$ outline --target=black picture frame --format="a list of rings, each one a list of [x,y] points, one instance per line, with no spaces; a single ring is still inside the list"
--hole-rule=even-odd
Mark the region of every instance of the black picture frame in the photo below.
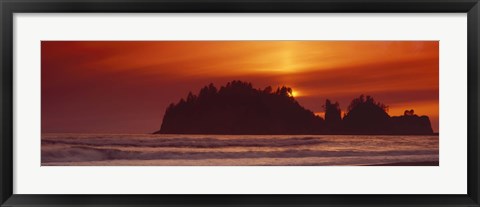
[[[1,132],[0,181],[1,185],[0,194],[0,200],[1,206],[335,206],[480,206],[479,191],[479,107],[479,33],[480,5],[478,0],[324,0],[139,0],[87,0],[83,1],[53,0],[0,0],[1,16],[1,50],[0,59],[2,70],[0,74],[1,86],[0,94],[1,100]],[[29,195],[13,194],[13,111],[14,105],[13,96],[13,14],[18,13],[113,13],[115,12],[128,12],[151,13],[159,12],[174,13],[199,12],[228,13],[254,13],[258,12],[275,13],[283,12],[292,13],[320,12],[339,13],[458,13],[467,13],[468,23],[468,150],[468,193],[464,195],[327,195],[168,195]],[[453,177],[448,179],[458,179]]]

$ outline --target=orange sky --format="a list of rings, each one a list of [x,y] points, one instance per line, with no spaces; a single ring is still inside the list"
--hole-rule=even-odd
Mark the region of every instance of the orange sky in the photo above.
[[[203,86],[213,82],[216,86],[220,86],[231,80],[241,80],[251,82],[255,88],[284,85],[292,87],[300,104],[320,115],[326,98],[339,102],[344,111],[352,99],[362,94],[371,95],[377,100],[389,106],[389,115],[401,115],[405,109],[414,109],[416,114],[430,116],[434,132],[438,130],[439,98],[439,54],[437,41],[141,41],[42,41],[42,132],[69,132],[148,133],[159,129],[166,106],[186,96],[189,91],[196,93]]]

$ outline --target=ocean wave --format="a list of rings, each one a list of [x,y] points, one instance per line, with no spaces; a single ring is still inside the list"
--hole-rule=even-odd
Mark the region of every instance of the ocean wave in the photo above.
[[[336,157],[359,156],[387,156],[410,155],[437,155],[439,150],[409,150],[387,151],[373,151],[369,152],[359,151],[328,151],[306,150],[263,151],[231,152],[221,152],[217,151],[203,152],[176,152],[172,151],[150,152],[128,151],[113,149],[101,149],[90,147],[68,147],[60,149],[42,149],[42,163],[55,162],[68,162],[91,161],[116,160],[150,160],[173,159],[188,159],[192,160],[209,159],[227,159],[250,158],[289,158],[312,157]]]
[[[306,145],[314,145],[324,143],[325,141],[319,138],[310,137],[290,138],[283,138],[279,139],[275,138],[251,139],[227,139],[205,138],[200,139],[196,138],[162,138],[152,139],[154,138],[146,139],[145,138],[139,139],[133,139],[96,137],[94,138],[71,139],[51,138],[42,138],[42,145],[54,145],[56,144],[84,146],[104,146],[127,147],[164,147],[187,148],[210,148],[233,147],[286,147]]]

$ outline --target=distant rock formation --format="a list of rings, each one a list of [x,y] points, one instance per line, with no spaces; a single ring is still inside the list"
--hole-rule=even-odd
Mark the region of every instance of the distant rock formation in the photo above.
[[[390,116],[386,113],[387,106],[380,103],[375,102],[372,97],[368,96],[361,95],[359,98],[355,98],[350,104],[347,112],[343,119],[344,129],[346,133],[353,134],[391,134],[391,125],[389,122]]]
[[[399,116],[395,116],[391,117],[392,128],[392,132],[395,134],[406,134],[404,135],[413,134],[433,134],[433,130],[432,130],[430,121],[428,116],[420,116],[413,114],[409,115]]]
[[[334,133],[339,132],[343,130],[342,118],[341,115],[341,110],[338,102],[332,103],[328,98],[324,106],[325,112],[325,120],[326,128],[328,133]]]
[[[414,114],[414,110],[409,110],[405,111],[404,116],[398,116],[390,117],[387,112],[388,106],[375,101],[373,97],[361,95],[360,97],[354,99],[348,107],[348,111],[344,117],[341,126],[337,126],[337,130],[336,132],[348,134],[382,134],[389,135],[387,134],[418,135],[433,134],[430,121],[427,116],[419,116]]]
[[[181,99],[179,103],[170,105],[167,109],[164,116],[161,128],[157,133],[167,134],[318,134],[324,132],[324,120],[320,117],[314,115],[314,113],[302,107],[293,97],[291,88],[284,87],[278,88],[273,92],[271,86],[262,90],[254,89],[250,83],[239,81],[232,81],[225,86],[218,89],[212,84],[201,89],[198,96],[189,93],[186,100]]]
[[[278,88],[274,91],[270,86],[262,90],[253,88],[251,83],[239,81],[233,81],[218,89],[212,84],[206,86],[196,95],[189,93],[186,99],[182,99],[176,104],[171,104],[166,110],[160,130],[154,133],[169,134],[286,134],[380,134],[391,135],[395,134],[410,135],[433,134],[429,117],[415,115],[413,110],[407,110],[403,116],[390,117],[387,112],[388,106],[375,101],[372,97],[362,95],[351,102],[343,118],[338,102],[333,103],[327,99],[324,106],[325,112],[325,120],[304,108],[295,100],[292,94],[292,89],[284,86]]]

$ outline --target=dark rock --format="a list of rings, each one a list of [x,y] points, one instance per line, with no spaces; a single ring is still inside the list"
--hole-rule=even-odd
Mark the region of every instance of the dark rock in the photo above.
[[[433,132],[429,118],[426,116],[420,116],[412,114],[413,115],[395,116],[391,117],[392,127],[392,133],[397,134],[413,134],[417,135],[428,134],[433,134]]]
[[[344,132],[350,134],[391,134],[391,129],[390,117],[386,111],[387,107],[380,103],[375,102],[373,98],[369,96],[365,96],[361,95],[360,97],[353,100],[350,105],[347,113],[343,119],[344,128]]]
[[[325,112],[325,120],[300,105],[292,95],[292,89],[287,87],[279,87],[275,91],[269,86],[262,90],[253,88],[251,83],[239,81],[233,81],[218,89],[212,84],[206,86],[199,91],[199,96],[189,93],[186,99],[182,99],[176,104],[171,104],[166,110],[160,130],[154,133],[169,134],[387,134],[400,134],[404,135],[433,134],[429,117],[415,115],[413,110],[406,110],[404,116],[390,117],[387,112],[388,107],[381,103],[375,101],[372,97],[362,95],[351,102],[342,120],[339,102],[332,103],[328,98],[324,106]]]
[[[312,112],[302,107],[291,95],[292,91],[290,88],[282,87],[273,92],[270,86],[263,90],[254,89],[250,83],[239,81],[233,81],[218,90],[212,84],[200,90],[198,97],[190,93],[185,101],[182,99],[179,103],[170,105],[166,110],[161,128],[157,133],[180,134],[318,134],[324,132],[324,120],[316,115]]]

